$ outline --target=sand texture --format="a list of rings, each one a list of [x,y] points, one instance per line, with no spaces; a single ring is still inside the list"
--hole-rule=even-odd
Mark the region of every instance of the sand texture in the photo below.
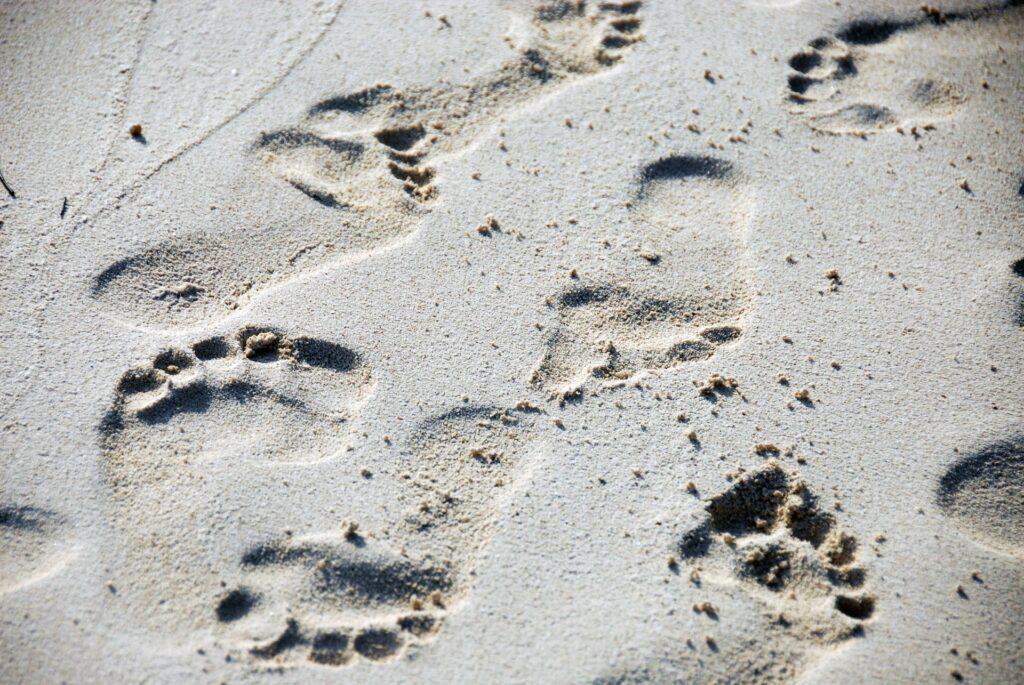
[[[811,683],[1024,683],[1024,2],[986,0],[633,0],[1,1],[0,10],[0,460],[0,683]]]

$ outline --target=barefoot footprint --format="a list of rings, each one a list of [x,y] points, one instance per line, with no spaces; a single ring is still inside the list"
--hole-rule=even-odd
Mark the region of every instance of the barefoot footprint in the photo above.
[[[940,479],[935,498],[943,512],[960,527],[983,545],[1018,558],[1024,558],[1024,435],[1018,435],[992,443],[958,460],[950,466]]]
[[[358,353],[348,347],[312,337],[297,335],[266,327],[247,326],[231,337],[217,336],[199,340],[188,349],[167,348],[146,365],[127,371],[116,385],[113,402],[99,428],[103,475],[125,542],[123,556],[158,588],[174,586],[200,588],[212,581],[209,570],[203,570],[205,548],[194,543],[211,532],[203,520],[219,510],[220,489],[238,483],[238,472],[314,463],[331,457],[347,446],[351,423],[373,391],[372,373]],[[189,606],[160,605],[161,612],[152,612],[156,622],[195,614],[197,598],[187,591],[166,593]],[[148,593],[137,603],[146,604]]]
[[[456,610],[469,591],[472,573],[493,532],[503,494],[522,477],[527,436],[533,424],[531,412],[467,406],[427,420],[411,437],[400,461],[398,479],[414,503],[390,532],[388,544],[350,523],[338,531],[272,541],[250,549],[241,560],[245,582],[219,596],[213,610],[229,641],[256,661],[271,660],[277,665],[311,664],[329,666],[392,660],[435,639],[447,615]]]
[[[351,530],[275,541],[251,548],[240,561],[247,582],[218,597],[215,607],[215,618],[228,632],[232,644],[243,644],[243,652],[258,660],[273,659],[276,663],[307,662],[335,666],[347,664],[358,658],[380,662],[397,656],[411,645],[430,641],[440,628],[454,580],[444,567],[415,562]]]
[[[117,385],[114,405],[107,415],[101,430],[108,477],[115,483],[132,483],[142,470],[162,470],[177,467],[176,457],[228,459],[259,464],[286,461],[310,462],[322,459],[341,449],[346,441],[346,423],[355,416],[372,390],[370,373],[357,353],[348,348],[316,338],[287,335],[278,330],[251,326],[241,329],[235,338],[215,337],[196,342],[190,351],[171,348],[157,355],[151,364],[128,371]],[[232,431],[219,435],[215,426],[231,425]]]
[[[67,524],[62,517],[52,512],[29,506],[0,505],[0,596],[27,586],[44,579],[58,572],[75,556],[76,550],[68,535]]]
[[[401,191],[420,204],[436,197],[434,162],[466,150],[503,114],[582,76],[593,74],[621,59],[631,45],[640,40],[639,2],[605,3],[596,6],[581,2],[564,1],[538,5],[519,44],[511,37],[516,56],[494,71],[463,85],[445,84],[398,89],[382,84],[319,102],[311,108],[302,126],[266,134],[254,145],[253,152],[270,170],[313,199],[330,207],[386,206],[413,215],[414,206],[401,202]]]
[[[819,509],[816,499],[805,483],[790,476],[777,463],[771,462],[766,466],[741,476],[729,490],[712,497],[697,521],[683,536],[676,551],[691,582],[699,589],[728,591],[737,586],[763,611],[769,638],[752,650],[744,643],[744,654],[732,661],[732,667],[761,670],[730,674],[730,679],[766,681],[791,680],[807,668],[826,651],[838,647],[843,641],[863,633],[865,621],[874,614],[876,599],[862,589],[867,574],[857,560],[857,540],[839,529],[833,516]],[[693,608],[715,617],[713,605],[700,602]],[[727,651],[731,646],[722,644],[720,648]]]
[[[734,301],[710,302],[702,298],[664,298],[618,286],[596,285],[573,288],[562,293],[555,304],[559,314],[559,326],[549,338],[544,356],[531,377],[531,385],[548,389],[564,399],[574,396],[589,379],[621,381],[643,370],[669,369],[688,362],[711,358],[720,345],[737,340],[742,333],[739,327],[725,322],[734,319],[737,313]]]
[[[113,263],[93,280],[92,295],[116,313],[138,323],[182,326],[222,316],[268,286],[315,268],[337,257],[380,249],[411,233],[437,196],[438,166],[445,158],[466,152],[498,121],[575,80],[595,74],[621,61],[641,38],[640,1],[590,3],[567,0],[536,5],[527,17],[513,10],[514,35],[509,38],[512,56],[498,68],[462,85],[441,84],[405,88],[377,85],[317,102],[297,126],[265,133],[253,142],[248,152],[258,167],[269,172],[269,183],[285,182],[316,202],[322,227],[263,225],[255,232],[242,226],[214,227],[183,240],[181,236]]]
[[[558,323],[546,342],[546,349],[531,377],[531,384],[565,398],[576,395],[590,379],[617,382],[644,370],[670,369],[692,361],[708,359],[723,345],[737,340],[742,334],[742,321],[749,299],[743,256],[749,216],[749,201],[732,163],[714,157],[684,155],[667,157],[645,166],[640,173],[631,208],[638,236],[643,285],[608,283],[581,283],[558,294],[549,304],[557,311]]]
[[[793,71],[788,79],[788,95],[793,112],[804,118],[813,129],[827,133],[862,135],[900,128],[916,134],[941,120],[954,116],[968,99],[967,91],[976,81],[976,75],[985,71],[981,63],[998,53],[1022,51],[1019,37],[1024,15],[1022,9],[1009,4],[970,12],[944,14],[933,9],[915,20],[863,19],[848,24],[832,36],[818,37],[788,60]]]

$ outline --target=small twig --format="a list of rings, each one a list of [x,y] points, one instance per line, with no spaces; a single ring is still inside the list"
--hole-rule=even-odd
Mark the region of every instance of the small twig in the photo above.
[[[62,206],[60,212],[60,217],[62,220],[65,216],[67,209],[68,202],[66,197],[63,198]]]
[[[11,188],[3,178],[1,173],[0,175],[0,183],[7,192],[11,197],[12,199],[16,199],[16,195],[12,188]]]

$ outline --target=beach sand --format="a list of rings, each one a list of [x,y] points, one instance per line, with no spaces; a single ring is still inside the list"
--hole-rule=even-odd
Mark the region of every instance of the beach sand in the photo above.
[[[7,3],[0,4],[0,174],[0,636],[0,682],[414,683],[1009,683],[1021,680],[1024,662],[1024,5],[994,1],[915,2],[779,0],[446,1]]]

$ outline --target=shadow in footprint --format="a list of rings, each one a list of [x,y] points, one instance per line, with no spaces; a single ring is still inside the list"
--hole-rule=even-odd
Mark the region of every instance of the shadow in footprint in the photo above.
[[[405,606],[415,597],[426,597],[435,591],[446,592],[453,583],[444,569],[417,565],[403,559],[385,560],[378,558],[363,558],[354,552],[360,547],[350,544],[339,546],[332,544],[279,542],[255,547],[242,557],[242,568],[250,569],[299,564],[317,571],[312,584],[314,593],[363,604]]]
[[[1018,326],[1024,326],[1024,282],[1019,282],[1013,284],[1012,288],[1016,300],[1014,316]],[[1010,265],[1011,272],[1018,278],[1024,279],[1024,258],[1020,258]]]
[[[229,592],[217,602],[216,615],[218,621],[225,623],[237,621],[247,615],[259,602],[259,597],[246,588],[239,588]]]
[[[734,175],[734,167],[731,162],[710,156],[701,156],[683,155],[664,158],[642,168],[641,175],[644,182],[642,188],[647,189],[648,184],[697,177],[718,180],[724,180]]]

